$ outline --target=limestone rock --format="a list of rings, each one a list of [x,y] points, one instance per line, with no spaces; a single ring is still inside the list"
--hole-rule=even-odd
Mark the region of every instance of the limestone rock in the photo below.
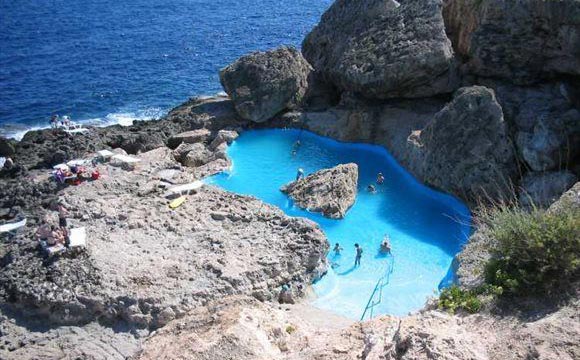
[[[580,147],[577,142],[571,142],[571,140],[580,138],[580,111],[572,109],[561,117],[557,118],[550,118],[542,117],[537,119],[532,128],[528,131],[523,130],[518,132],[516,138],[516,143],[518,148],[527,164],[535,171],[544,171],[558,168],[567,164],[580,149]]]
[[[523,178],[519,197],[520,203],[525,206],[548,207],[576,183],[577,179],[575,175],[568,171],[561,171],[557,172],[537,173],[527,173]]]
[[[34,360],[41,359],[46,360],[67,359],[91,359],[124,360],[139,352],[141,340],[126,331],[122,331],[96,323],[85,324],[78,326],[65,326],[55,327],[49,326],[40,319],[31,319],[21,316],[15,319],[0,315],[0,332],[2,339],[0,346],[0,358],[4,360]]]
[[[33,238],[34,225],[0,249],[4,261],[0,270],[0,303],[21,308],[49,324],[80,325],[99,318],[110,321],[126,320],[132,326],[154,328],[176,317],[211,299],[233,294],[261,293],[264,300],[274,300],[283,284],[307,286],[318,273],[319,264],[324,264],[328,244],[324,235],[317,225],[309,220],[288,217],[280,210],[253,198],[236,195],[211,186],[205,186],[195,193],[188,195],[186,200],[177,210],[171,210],[166,199],[156,192],[142,197],[136,196],[143,185],[159,179],[159,173],[176,170],[185,175],[171,174],[171,180],[185,179],[192,169],[180,167],[169,148],[163,147],[139,155],[141,165],[131,173],[105,163],[101,168],[109,176],[78,186],[65,187],[59,191],[60,199],[66,203],[71,216],[70,227],[85,226],[87,233],[87,251],[77,256],[64,256],[47,263]],[[26,186],[31,198],[42,197],[38,184],[31,181]],[[9,187],[24,197],[25,190],[14,183]],[[228,214],[220,221],[215,221],[211,216],[216,213]],[[4,180],[0,195],[13,196],[4,189],[8,184]],[[35,206],[41,211],[47,211],[41,206]]]
[[[210,149],[215,150],[220,146],[223,144],[227,144],[228,145],[232,143],[239,135],[237,131],[233,130],[220,130],[214,139],[210,144]]]
[[[176,161],[180,162],[181,164],[185,160],[185,156],[191,151],[195,149],[196,145],[197,144],[182,143],[174,149],[172,153]]]
[[[493,245],[493,240],[489,237],[488,233],[484,228],[480,227],[472,234],[460,253],[456,255],[453,263],[457,278],[457,282],[460,287],[467,289],[475,289],[485,283],[485,268],[491,257],[491,252]]]
[[[196,167],[204,165],[210,162],[212,157],[212,153],[208,150],[204,144],[199,143],[192,144],[188,149],[187,153],[183,157],[183,165],[190,167]]]
[[[460,88],[450,103],[446,105],[422,131],[420,137],[424,154],[424,177],[426,182],[440,189],[456,194],[462,194],[462,197],[473,200],[497,199],[510,194],[511,182],[516,170],[516,161],[501,108],[492,90],[479,86]]]
[[[357,359],[380,360],[473,360],[528,359],[532,358],[572,360],[580,353],[580,346],[576,340],[580,332],[577,322],[578,302],[551,312],[527,320],[514,317],[499,319],[486,314],[455,316],[436,311],[428,311],[405,317],[380,316],[370,321],[350,323],[344,319],[318,310],[309,310],[304,306],[284,306],[280,309],[250,299],[238,297],[228,297],[198,308],[182,319],[174,321],[147,339],[139,360],[182,359],[237,359],[250,360],[283,359],[291,360],[308,359],[326,359],[349,360]]]
[[[580,210],[580,182],[577,182],[573,187],[562,195],[559,200],[554,203],[549,207],[548,211],[553,212],[559,212],[567,209],[571,209]]]
[[[320,212],[325,216],[332,218],[343,218],[346,214],[347,210],[353,205],[356,199],[358,180],[358,166],[352,162],[348,164],[342,164],[330,169],[324,169],[316,172],[302,179],[290,183],[282,187],[281,191],[288,194],[295,202],[299,207],[307,209],[314,212]]]
[[[278,49],[266,52],[256,52],[242,57],[235,62],[220,71],[220,80],[225,91],[229,94],[235,105],[236,110],[242,118],[257,122],[264,122],[284,110],[297,108],[301,103],[308,86],[308,78],[311,71],[311,67],[296,49],[289,47],[282,47]]]
[[[580,153],[580,113],[578,106],[580,98],[573,90],[573,85],[566,83],[550,83],[531,87],[521,87],[506,85],[496,86],[497,97],[503,108],[505,117],[513,129],[515,142],[520,156],[533,171],[544,171],[564,168],[571,164]]]
[[[9,157],[14,155],[15,153],[15,141],[1,137],[0,138],[0,157]]]
[[[188,131],[171,136],[168,140],[168,146],[172,148],[176,148],[178,146],[183,143],[189,144],[202,143],[206,141],[209,137],[211,133],[208,129],[203,128],[201,129]]]
[[[363,0],[359,1],[337,0],[324,14],[320,22],[304,40],[302,49],[305,57],[324,80],[344,91],[358,92],[369,98],[423,97],[452,92],[457,86],[456,69],[451,42],[446,37],[440,0],[413,0],[398,2],[394,0]]]
[[[580,7],[577,0],[548,1],[540,0],[444,0],[444,16],[447,30],[457,53],[465,59],[467,72],[486,77],[501,78],[517,84],[533,84],[543,79],[580,75]]]

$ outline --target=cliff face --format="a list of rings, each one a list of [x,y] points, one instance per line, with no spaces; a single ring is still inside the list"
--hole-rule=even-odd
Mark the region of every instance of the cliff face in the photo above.
[[[580,6],[577,0],[549,1],[536,0],[444,0],[443,13],[447,32],[456,52],[464,64],[466,72],[481,77],[501,78],[519,85],[532,85],[544,81],[570,76],[580,76]]]
[[[325,81],[332,84],[343,91],[354,91],[371,98],[424,97],[453,91],[457,86],[456,68],[451,43],[446,36],[441,10],[441,3],[437,0],[410,0],[399,3],[393,0],[365,0],[359,1],[337,0],[324,15],[320,23],[304,40],[303,51],[305,57]]]
[[[572,171],[552,177],[576,179],[579,173],[580,137],[580,28],[580,2],[576,0],[551,1],[529,0],[512,1],[494,0],[412,0],[399,3],[392,0],[339,1],[331,6],[303,43],[303,53],[314,69],[309,85],[314,91],[306,92],[317,96],[316,101],[305,100],[301,115],[295,112],[286,116],[299,119],[302,126],[322,134],[349,141],[364,141],[384,145],[412,173],[421,180],[444,191],[452,193],[471,203],[518,197],[513,192],[531,195],[538,193],[521,187],[531,183],[521,178],[540,178],[544,172]],[[477,108],[492,96],[496,105],[492,115],[486,119],[472,108],[453,112],[468,92],[471,103]],[[460,86],[464,87],[457,96],[451,95]],[[326,89],[327,97],[320,96],[321,89]],[[321,98],[331,100],[320,105]]]
[[[259,127],[301,127],[344,141],[362,141],[385,146],[415,177],[473,203],[484,196],[495,200],[513,196],[511,185],[523,185],[520,196],[548,205],[577,180],[580,169],[580,78],[579,53],[580,1],[499,0],[411,0],[400,3],[393,0],[336,1],[304,42],[303,54],[289,49],[249,55],[223,71],[222,80],[230,98],[192,99],[157,122],[138,123],[128,128],[108,127],[70,138],[61,132],[32,131],[19,143],[0,141],[0,153],[13,156],[18,168],[0,175],[0,215],[8,218],[13,211],[27,214],[30,227],[0,246],[0,357],[9,359],[81,357],[123,359],[135,354],[145,341],[141,358],[240,358],[495,359],[518,358],[573,359],[580,357],[577,301],[552,313],[535,313],[533,319],[479,315],[460,317],[431,311],[399,319],[388,317],[338,328],[309,314],[297,316],[270,303],[283,283],[307,284],[323,270],[327,243],[316,224],[291,218],[257,200],[206,187],[173,213],[160,192],[169,184],[187,182],[228,166],[223,149],[238,131]],[[79,188],[58,188],[46,175],[47,167],[104,148],[121,148],[140,157],[147,167],[133,173],[107,166],[109,176]],[[86,254],[47,261],[40,256],[32,232],[57,198],[68,203],[72,224],[85,225],[91,234]],[[459,258],[459,282],[468,287],[482,282],[477,276],[488,256],[483,235],[477,231]],[[551,209],[578,205],[578,183]],[[25,321],[10,309],[34,315],[37,322]],[[146,341],[149,328],[167,325]]]

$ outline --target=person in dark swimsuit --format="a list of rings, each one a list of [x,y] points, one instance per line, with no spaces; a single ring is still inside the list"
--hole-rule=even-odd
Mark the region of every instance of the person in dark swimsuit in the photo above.
[[[355,266],[360,266],[360,263],[363,251],[362,246],[361,248],[357,242],[355,245],[356,253],[355,262]]]

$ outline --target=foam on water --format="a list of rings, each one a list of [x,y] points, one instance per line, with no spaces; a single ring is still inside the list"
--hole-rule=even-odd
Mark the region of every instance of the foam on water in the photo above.
[[[150,120],[157,119],[165,115],[167,111],[159,108],[147,108],[147,109],[131,111],[124,111],[116,113],[110,113],[100,119],[99,117],[84,119],[72,119],[73,121],[86,126],[93,126],[104,127],[112,125],[130,126],[136,121]],[[50,127],[47,120],[45,125],[41,124],[30,126],[22,124],[13,124],[7,123],[0,127],[0,136],[21,140],[28,131],[46,129]]]
[[[207,181],[237,193],[255,196],[284,210],[288,215],[307,217],[319,223],[332,245],[338,242],[345,250],[337,257],[331,251],[327,258],[333,267],[325,277],[314,285],[317,298],[313,305],[356,319],[360,318],[378,280],[386,275],[392,263],[393,269],[388,282],[382,289],[382,302],[374,308],[374,313],[403,315],[423,307],[428,297],[437,294],[440,285],[448,282],[453,273],[450,269],[453,258],[470,233],[470,214],[466,206],[453,197],[433,190],[419,183],[397,163],[384,148],[372,145],[342,143],[307,132],[295,130],[256,130],[243,133],[227,150],[234,164],[227,173],[218,174]],[[298,167],[303,168],[307,174],[325,168],[354,161],[359,167],[359,182],[357,200],[343,220],[331,220],[295,207],[290,199],[279,191],[280,187],[295,178]],[[393,256],[379,255],[380,242],[386,233],[390,236]],[[377,185],[378,192],[370,195],[365,188],[375,181],[378,171],[386,175],[385,185]],[[355,243],[360,243],[364,251],[360,267],[354,267]],[[291,155],[292,146],[298,138],[302,142],[296,157]]]

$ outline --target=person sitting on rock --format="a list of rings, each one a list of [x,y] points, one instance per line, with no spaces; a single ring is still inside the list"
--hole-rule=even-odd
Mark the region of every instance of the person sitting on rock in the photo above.
[[[65,244],[65,235],[61,229],[56,227],[57,226],[52,225],[51,228],[50,234],[47,239],[47,244],[50,246],[54,246],[60,244]]]
[[[36,232],[36,236],[37,240],[42,241],[46,241],[51,235],[51,231],[52,231],[51,227],[46,220],[42,220],[42,222]]]
[[[335,256],[337,256],[341,254],[341,251],[344,249],[338,244],[340,243],[336,243],[334,248],[333,250],[335,254]]]
[[[57,169],[55,173],[55,178],[59,183],[63,183],[65,182],[65,178],[66,176],[62,169]]]
[[[57,209],[57,210],[59,214],[59,226],[63,228],[66,228],[67,226],[67,219],[66,219],[69,214],[68,210],[67,209],[62,202],[59,202]]]
[[[367,191],[371,193],[376,193],[376,188],[373,184],[370,184],[369,186],[368,184]]]
[[[391,252],[391,247],[390,240],[387,234],[385,236],[380,246],[380,253],[385,254],[390,254]]]
[[[50,125],[52,129],[56,129],[58,126],[59,116],[57,115],[53,115],[50,120]]]
[[[10,157],[6,157],[5,160],[3,167],[3,168],[7,170],[11,170],[14,166],[14,162],[13,161]]]
[[[383,184],[385,179],[383,174],[381,173],[383,172],[379,172],[377,176],[376,183],[380,185],[382,185]]]
[[[301,168],[299,168],[297,172],[296,178],[296,182],[297,181],[301,179],[304,178],[304,170]]]

